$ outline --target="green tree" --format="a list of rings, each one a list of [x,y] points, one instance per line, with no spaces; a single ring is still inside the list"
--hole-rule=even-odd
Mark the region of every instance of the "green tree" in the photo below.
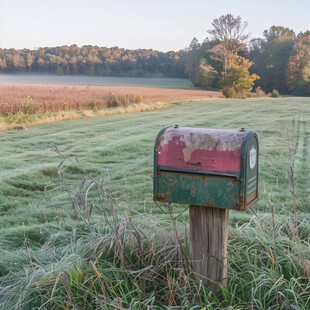
[[[289,59],[293,52],[293,48],[295,41],[295,33],[291,29],[283,27],[279,27],[273,26],[268,31],[264,31],[264,35],[266,39],[267,43],[266,50],[266,55],[265,59],[267,68],[265,76],[267,80],[267,92],[273,89],[277,89],[281,93],[287,93],[286,78],[286,74],[287,66]]]
[[[226,74],[221,82],[222,90],[224,95],[228,98],[242,98],[244,95],[252,90],[255,80],[259,79],[259,76],[255,74],[250,74],[248,69],[249,69],[253,63],[243,57],[239,56],[235,56],[232,60],[231,65]]]
[[[264,39],[258,40],[252,42],[248,56],[251,61],[254,62],[251,72],[257,72],[262,77],[257,86],[260,86],[265,92],[270,92],[274,89],[278,89],[280,93],[288,93],[286,78],[287,67],[289,59],[293,54],[293,47],[295,43],[295,33],[291,29],[280,26],[273,26],[268,30],[264,30]]]
[[[293,92],[300,95],[310,95],[310,35],[306,36],[299,36],[299,40],[294,46],[294,55],[289,58],[286,77],[288,89]]]
[[[214,41],[210,41],[207,39],[201,44],[194,38],[190,46],[188,58],[185,67],[185,71],[188,75],[194,86],[197,86],[203,88],[217,88],[219,87],[218,83],[220,79],[221,75],[222,68],[222,64],[212,58],[210,53],[208,51],[218,42]]]
[[[59,75],[63,75],[64,74],[63,70],[59,65],[56,70],[56,74]]]

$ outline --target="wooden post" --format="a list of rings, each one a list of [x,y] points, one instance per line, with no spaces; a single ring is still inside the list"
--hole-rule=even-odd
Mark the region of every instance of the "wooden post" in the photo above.
[[[199,206],[190,206],[190,254],[192,266],[198,277],[203,283],[207,287],[216,294],[218,284],[220,283],[223,287],[227,287],[227,251],[228,229],[228,217],[229,211],[225,209]]]

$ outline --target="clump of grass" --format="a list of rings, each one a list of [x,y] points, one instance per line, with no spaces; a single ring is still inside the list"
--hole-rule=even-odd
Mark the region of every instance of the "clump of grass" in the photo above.
[[[136,103],[140,103],[143,97],[143,96],[136,95],[130,94],[132,95],[118,95],[114,93],[110,93],[107,102],[107,107],[110,108],[121,107],[119,106],[125,107],[129,106],[131,104]]]
[[[24,114],[31,115],[36,114],[38,111],[37,107],[34,101],[31,97],[27,96],[24,100],[22,107],[22,111]]]
[[[279,98],[280,96],[279,92],[275,89],[273,89],[271,93],[271,96],[274,98]]]
[[[36,111],[38,112],[34,112],[30,114],[22,112],[12,113],[7,113],[4,117],[3,119],[5,123],[10,124],[25,124],[30,123],[38,119],[42,119],[43,115],[43,112],[40,110]]]
[[[266,97],[267,97],[267,94],[260,88],[262,87],[256,87],[255,90],[255,95],[257,98]]]
[[[310,220],[304,219],[298,223],[298,239],[294,233],[288,216],[259,218],[254,215],[249,222],[240,224],[230,229],[228,249],[229,257],[229,279],[227,288],[220,287],[216,296],[197,281],[189,263],[186,224],[178,221],[170,206],[165,206],[173,220],[160,220],[148,213],[138,213],[132,209],[130,200],[121,202],[113,194],[109,180],[96,180],[82,167],[76,158],[66,156],[55,146],[54,151],[62,158],[58,167],[58,177],[47,189],[66,194],[58,197],[68,205],[67,215],[75,225],[42,227],[39,234],[24,232],[24,239],[22,247],[16,247],[14,236],[5,236],[0,239],[1,262],[0,267],[0,302],[4,309],[202,309],[310,309]],[[68,182],[66,175],[68,169],[81,172],[83,177],[77,186]]]

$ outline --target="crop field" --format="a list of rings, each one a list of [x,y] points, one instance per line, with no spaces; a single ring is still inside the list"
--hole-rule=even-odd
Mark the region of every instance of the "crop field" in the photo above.
[[[232,309],[310,309],[310,100],[306,98],[287,97],[283,98],[261,98],[245,100],[208,100],[173,106],[169,108],[141,113],[116,115],[41,125],[22,130],[0,132],[0,252],[0,300],[7,309]],[[152,200],[153,147],[157,133],[162,127],[177,124],[182,127],[237,129],[242,127],[256,131],[259,138],[259,202],[247,212],[230,211],[229,256],[229,283],[227,289],[221,289],[218,298],[200,286],[175,262],[180,258],[174,249],[178,248],[170,215],[163,212]],[[136,248],[134,237],[122,237],[122,251],[114,241],[104,224],[114,216],[114,211],[104,220],[99,212],[93,211],[92,219],[76,216],[72,205],[85,174],[79,164],[96,180],[101,180],[106,193],[118,206],[118,211],[138,227],[137,231],[144,231]],[[180,237],[186,248],[188,225],[188,210],[176,218]],[[99,97],[100,88],[84,87],[85,98],[93,93]],[[143,97],[156,96],[149,89],[132,89]],[[76,156],[78,163],[73,159],[58,167],[64,156]],[[294,226],[294,193],[296,199],[298,227]],[[60,89],[70,89],[64,87],[44,86],[46,90],[51,89],[57,94]],[[177,215],[184,210],[184,206],[174,205],[173,210]],[[75,96],[83,98],[78,89],[73,86]],[[127,231],[130,236],[138,234],[134,228]],[[26,95],[24,85],[16,93],[24,92],[21,98]],[[65,176],[65,187],[59,176],[59,172]],[[138,249],[144,243],[143,257]],[[89,193],[89,200],[94,199],[95,193]],[[85,229],[83,219],[89,224]],[[55,152],[55,145],[62,154]],[[170,96],[178,96],[176,91]]]
[[[122,105],[128,105],[132,103],[149,103],[161,101],[168,101],[192,99],[202,99],[223,97],[220,92],[212,91],[195,90],[173,89],[167,89],[144,87],[130,87],[108,86],[70,86],[48,85],[0,85],[0,115],[20,113],[34,114],[39,111],[44,112],[75,110],[83,110],[88,109],[92,110]]]

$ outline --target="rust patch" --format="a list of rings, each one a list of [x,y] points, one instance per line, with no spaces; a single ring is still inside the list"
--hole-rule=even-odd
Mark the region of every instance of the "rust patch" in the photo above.
[[[234,186],[235,185],[238,183],[240,183],[240,180],[236,179],[238,178],[233,178],[232,182]]]
[[[233,207],[231,208],[234,210],[241,210],[240,205],[241,204],[235,203]]]
[[[217,206],[210,204],[205,204],[207,205],[203,205],[203,207],[209,207],[219,209],[224,209],[226,208],[221,208]],[[229,210],[229,208],[226,209]]]

